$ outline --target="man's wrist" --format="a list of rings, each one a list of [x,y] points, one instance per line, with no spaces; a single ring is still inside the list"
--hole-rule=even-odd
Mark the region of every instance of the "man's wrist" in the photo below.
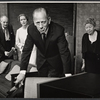
[[[20,74],[26,74],[26,70],[22,70],[21,69]]]

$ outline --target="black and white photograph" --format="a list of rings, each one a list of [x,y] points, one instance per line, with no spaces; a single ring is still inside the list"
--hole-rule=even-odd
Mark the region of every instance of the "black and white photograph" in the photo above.
[[[83,1],[52,1],[1,1],[0,4],[0,98],[41,98],[100,98],[100,2],[92,1],[94,2],[88,1],[89,2]]]

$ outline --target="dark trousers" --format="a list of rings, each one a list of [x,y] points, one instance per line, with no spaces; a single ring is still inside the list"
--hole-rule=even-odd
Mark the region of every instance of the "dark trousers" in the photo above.
[[[57,71],[46,61],[43,65],[38,71],[39,77],[63,77],[65,75],[62,73],[60,73]]]

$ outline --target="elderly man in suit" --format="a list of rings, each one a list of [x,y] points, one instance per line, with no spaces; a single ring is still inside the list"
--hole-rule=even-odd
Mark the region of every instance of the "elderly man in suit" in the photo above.
[[[51,21],[51,19],[49,15],[48,14],[47,10],[44,8],[38,8],[34,10],[33,15],[33,22],[28,28],[28,34],[23,50],[21,62],[21,70],[19,75],[17,76],[17,80],[15,82],[16,84],[22,81],[24,78],[28,64],[31,52],[34,44],[37,46],[37,67],[39,76],[44,77],[61,77],[65,75],[71,75],[71,61],[70,52],[68,48],[68,43],[66,39],[65,40],[64,28],[61,26]]]
[[[8,17],[6,16],[1,16],[0,21],[1,22],[0,29],[0,62],[6,59],[11,59],[12,57],[12,55],[10,51],[12,48],[14,51],[15,39],[14,32],[12,27],[9,23],[8,25]]]

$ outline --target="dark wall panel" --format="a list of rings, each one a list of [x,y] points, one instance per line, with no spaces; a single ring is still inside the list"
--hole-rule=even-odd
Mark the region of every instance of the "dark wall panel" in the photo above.
[[[13,25],[15,32],[20,26],[20,25],[17,19],[17,16],[22,13],[25,13],[29,18],[29,24],[32,23],[32,13],[35,8],[39,7],[43,7],[47,8],[50,14],[50,17],[51,15],[53,21],[58,23],[63,26],[64,26],[65,30],[65,32],[70,33],[68,34],[73,35],[73,4],[69,4],[65,3],[67,4],[60,3],[56,4],[58,3],[40,3],[42,4],[38,3],[9,3],[8,6],[8,12],[10,21]]]

